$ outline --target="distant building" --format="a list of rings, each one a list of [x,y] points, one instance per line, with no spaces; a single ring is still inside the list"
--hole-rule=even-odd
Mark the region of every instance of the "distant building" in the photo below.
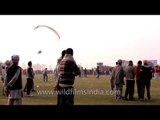
[[[97,66],[103,66],[103,62],[99,62],[98,61]]]
[[[111,66],[103,65],[103,63],[102,62],[98,62],[97,65],[98,66],[99,66],[101,76],[102,75],[109,75],[112,70],[112,67]]]
[[[149,65],[152,67],[156,66],[157,64],[158,66],[158,61],[156,60],[147,60]]]
[[[97,65],[98,66],[99,66],[100,73],[103,73],[104,69],[103,67],[103,63],[102,62],[98,62]]]

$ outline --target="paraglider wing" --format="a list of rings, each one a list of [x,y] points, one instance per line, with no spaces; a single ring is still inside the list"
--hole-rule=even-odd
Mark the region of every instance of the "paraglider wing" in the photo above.
[[[34,31],[35,30],[40,27],[45,27],[51,29],[58,37],[60,40],[60,36],[56,30],[51,27],[44,25],[37,25],[39,26],[34,27]]]
[[[41,49],[40,51],[39,49],[38,54],[42,53]]]

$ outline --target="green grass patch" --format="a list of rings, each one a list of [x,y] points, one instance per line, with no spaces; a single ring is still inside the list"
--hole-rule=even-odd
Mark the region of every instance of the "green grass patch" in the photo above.
[[[98,79],[94,76],[91,75],[84,78],[85,77],[76,77],[74,87],[75,93],[75,97],[74,99],[75,105],[160,105],[160,86],[160,79],[158,80],[152,80],[151,83],[151,100],[148,100],[146,99],[143,101],[133,100],[135,101],[117,100],[116,101],[113,91],[111,91],[110,86],[110,76],[100,76],[100,78]],[[23,96],[22,101],[23,105],[56,105],[57,101],[57,97],[55,91],[53,90],[54,84],[54,82],[53,75],[49,75],[49,81],[47,82],[43,82],[43,76],[41,75],[36,75],[34,81],[35,90],[37,90],[36,92],[32,92],[32,93],[34,96],[32,97],[28,97],[26,96],[26,92],[23,92]],[[0,105],[6,105],[7,101],[7,97],[6,96],[2,96],[2,89],[0,92]],[[134,96],[136,98],[138,98],[137,93],[137,87],[135,83],[135,87]],[[23,88],[26,82],[26,78],[27,77],[23,76]],[[123,94],[124,96],[125,89],[125,85],[123,88]],[[0,88],[1,90],[2,88],[2,83],[1,81]],[[146,98],[146,93],[145,94],[145,98]]]

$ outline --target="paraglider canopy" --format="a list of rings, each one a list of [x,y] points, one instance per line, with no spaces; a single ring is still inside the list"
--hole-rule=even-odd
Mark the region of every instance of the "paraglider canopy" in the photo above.
[[[38,25],[34,27],[34,31],[35,30],[40,27],[45,27],[53,31],[58,37],[60,40],[60,35],[59,34],[56,30],[49,26],[45,25]]]
[[[38,54],[41,54],[43,52],[40,50],[39,49]]]

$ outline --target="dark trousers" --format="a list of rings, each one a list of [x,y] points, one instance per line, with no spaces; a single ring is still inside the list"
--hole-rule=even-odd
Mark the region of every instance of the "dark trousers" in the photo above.
[[[64,87],[66,88],[63,87],[59,87],[57,91],[57,105],[60,106],[69,106],[67,105],[71,106],[74,105],[74,88],[72,87]]]
[[[27,90],[27,81],[23,90],[25,93]],[[35,91],[34,86],[34,80],[32,86],[31,90],[34,91]]]
[[[133,80],[126,80],[126,88],[125,95],[125,99],[128,99],[127,96],[128,98],[128,94],[129,94],[129,98],[131,101],[133,99],[134,91],[134,87],[135,81]]]
[[[151,81],[149,80],[145,80],[144,82],[143,80],[142,87],[142,99],[144,99],[145,89],[146,87],[147,93],[147,97],[149,101],[151,99],[150,90]]]
[[[33,79],[27,78],[27,95],[29,95],[31,91],[33,83]]]
[[[45,74],[43,76],[43,81],[46,82],[48,81],[48,76],[49,75]]]
[[[2,93],[3,97],[5,94],[4,90],[4,86],[2,86]],[[4,78],[1,78],[2,82],[3,84],[4,82]]]
[[[143,99],[142,91],[143,85],[142,80],[136,80],[137,87],[138,99]]]

